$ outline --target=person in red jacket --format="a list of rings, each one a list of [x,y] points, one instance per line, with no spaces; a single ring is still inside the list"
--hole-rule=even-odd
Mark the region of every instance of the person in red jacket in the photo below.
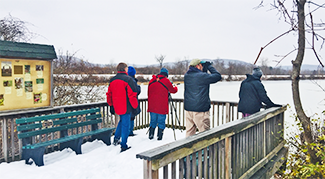
[[[163,136],[163,132],[165,128],[165,124],[166,114],[168,114],[169,110],[168,105],[169,93],[176,93],[178,90],[177,86],[173,86],[173,85],[167,77],[168,77],[168,71],[166,68],[162,68],[159,75],[153,75],[152,78],[149,83],[148,88],[148,110],[146,111],[150,112],[150,118],[149,139],[153,139],[156,126],[158,125],[158,132],[157,134],[158,140],[161,140]]]
[[[129,128],[131,116],[131,112],[137,108],[138,104],[137,95],[137,91],[136,86],[132,78],[133,77],[128,76],[127,71],[128,73],[128,68],[127,64],[123,63],[119,63],[117,67],[118,73],[110,81],[107,94],[107,102],[109,106],[113,106],[116,114],[120,116],[120,120],[118,123],[115,133],[113,144],[118,146],[120,138],[122,138],[121,143],[120,141],[121,147],[121,152],[127,150],[132,147],[127,145],[127,141],[129,134]]]

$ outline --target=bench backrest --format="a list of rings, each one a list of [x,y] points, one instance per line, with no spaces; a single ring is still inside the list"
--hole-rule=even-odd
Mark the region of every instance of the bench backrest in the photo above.
[[[93,125],[102,122],[101,116],[99,108],[94,108],[92,109],[83,110],[77,111],[67,112],[40,116],[25,118],[16,119],[17,129],[19,132],[18,137],[19,139],[50,133],[58,131],[61,131],[69,129],[76,128],[84,126]],[[83,117],[83,120],[80,122],[78,122],[78,118]]]

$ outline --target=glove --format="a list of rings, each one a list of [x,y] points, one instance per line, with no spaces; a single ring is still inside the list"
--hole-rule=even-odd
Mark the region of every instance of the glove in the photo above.
[[[113,106],[110,106],[110,112],[113,116],[115,113],[115,111]]]
[[[206,72],[208,71],[208,67],[213,64],[211,63],[213,62],[207,61],[201,65],[203,65],[203,70],[201,71]]]

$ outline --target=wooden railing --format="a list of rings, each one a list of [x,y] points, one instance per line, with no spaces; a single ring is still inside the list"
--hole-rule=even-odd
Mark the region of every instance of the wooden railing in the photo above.
[[[284,112],[287,106],[283,106],[264,110],[248,117],[233,121],[213,128],[207,131],[162,146],[136,155],[137,158],[143,159],[143,168],[144,174],[143,178],[147,179],[163,177],[164,178],[184,178],[188,179],[193,178],[210,178],[214,179],[219,178],[261,178],[261,176],[270,178],[283,162],[280,158],[286,155],[287,150],[284,146],[283,132],[284,128]]]
[[[15,119],[23,117],[30,117],[49,114],[54,114],[56,113],[87,109],[96,107],[100,108],[103,117],[103,121],[102,125],[105,127],[109,127],[113,126],[112,122],[113,122],[114,115],[112,116],[109,112],[109,107],[106,102],[98,102],[100,103],[95,103],[76,105],[62,106],[50,108],[27,110],[15,111],[11,112],[5,111],[6,112],[0,111],[0,162],[8,162],[18,160],[21,158],[21,147],[18,140]],[[237,103],[226,102],[222,102],[212,101],[211,104],[211,108],[210,112],[211,118],[211,126],[213,127],[218,126],[227,122],[240,118],[237,109]],[[178,129],[185,129],[185,125],[184,108],[183,99],[173,99],[171,104],[176,108],[172,108],[173,114],[168,114],[166,121],[166,126],[171,128],[174,127]],[[147,112],[148,106],[147,99],[139,99],[141,111],[141,113],[136,117],[135,122],[135,130],[149,127],[150,121],[150,116]]]

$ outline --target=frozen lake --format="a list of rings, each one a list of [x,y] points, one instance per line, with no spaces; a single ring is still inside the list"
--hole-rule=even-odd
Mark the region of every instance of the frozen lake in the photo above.
[[[305,111],[308,116],[314,115],[316,112],[320,115],[323,110],[325,110],[325,92],[316,84],[318,84],[325,89],[325,80],[318,80],[314,81],[306,80],[300,80],[300,94],[302,103]],[[273,102],[279,104],[288,104],[293,108],[288,108],[285,114],[285,124],[288,126],[293,124],[294,119],[292,116],[295,112],[293,105],[291,85],[291,80],[285,80],[283,81],[262,81],[268,95]],[[239,100],[238,95],[241,81],[233,81],[231,82],[224,81],[216,83],[210,86],[210,96],[211,100],[219,101],[223,101],[238,102]],[[178,91],[176,94],[172,94],[173,98],[184,98],[184,84],[180,84],[178,87]],[[147,98],[147,93],[148,85],[141,85],[141,91],[140,98]],[[291,131],[286,130],[287,133]]]

